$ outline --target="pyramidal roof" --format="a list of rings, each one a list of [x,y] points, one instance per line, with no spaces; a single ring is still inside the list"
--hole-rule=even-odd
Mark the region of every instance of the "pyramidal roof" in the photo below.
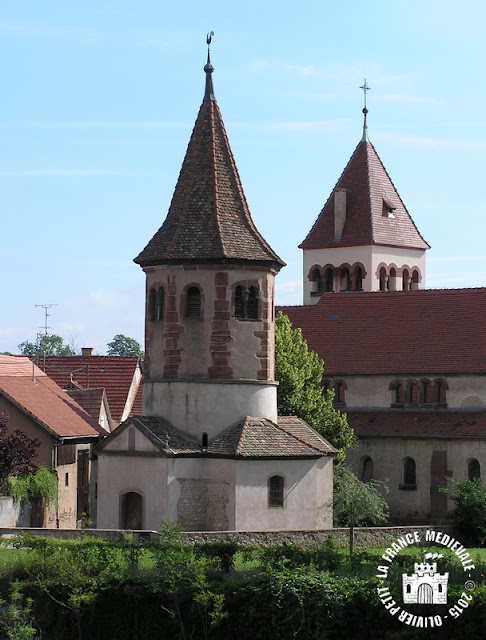
[[[348,246],[358,246],[374,244],[423,250],[430,248],[419,232],[393,184],[374,147],[368,139],[365,113],[363,136],[311,230],[299,247],[303,249],[318,249]],[[334,230],[334,192],[338,189],[346,189],[346,219],[341,237],[335,239]]]
[[[211,75],[213,71],[208,52],[208,61],[204,68],[206,75],[206,90],[188,146],[167,216],[163,224],[145,248],[134,261],[143,266],[172,262],[251,261],[270,263],[278,270],[285,264],[265,241],[253,223],[218,105],[215,99]]]

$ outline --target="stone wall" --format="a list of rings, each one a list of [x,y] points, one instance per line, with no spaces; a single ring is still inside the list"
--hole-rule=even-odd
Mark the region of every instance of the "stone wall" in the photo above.
[[[231,532],[185,532],[180,534],[182,540],[189,544],[224,542],[235,542],[243,547],[257,546],[261,547],[278,545],[287,542],[303,547],[311,547],[323,545],[331,533],[336,539],[338,545],[345,547],[349,545],[349,529],[345,528],[332,529],[315,531]],[[381,527],[359,528],[355,529],[355,547],[385,547],[407,533],[418,531],[421,539],[425,538],[425,531],[430,530],[445,532],[454,537],[455,533],[452,526],[439,525],[441,526],[394,527]],[[44,529],[24,529],[31,535],[36,535],[68,539],[85,535],[107,539],[116,540],[125,535],[132,533],[135,539],[156,540],[159,534],[154,531],[129,531],[92,529],[76,530]],[[0,528],[0,536],[16,535],[24,530],[20,528]]]

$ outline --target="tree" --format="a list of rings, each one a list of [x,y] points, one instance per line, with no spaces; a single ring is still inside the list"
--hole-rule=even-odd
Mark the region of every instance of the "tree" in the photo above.
[[[108,355],[123,356],[137,356],[143,359],[144,355],[143,351],[139,343],[134,339],[121,334],[117,334],[112,341],[107,344],[107,351]]]
[[[353,472],[342,464],[335,466],[334,475],[333,505],[334,525],[349,527],[349,542],[350,556],[354,551],[354,528],[358,526],[383,524],[388,518],[388,506],[379,490],[385,490],[384,485],[375,481],[366,482],[360,481]]]
[[[38,334],[35,344],[27,340],[18,345],[21,354],[29,357],[38,356],[69,356],[76,355],[74,351],[69,345],[65,344],[63,339],[61,336],[54,334],[50,335],[46,334]]]
[[[324,392],[321,384],[324,367],[322,359],[315,353],[309,350],[300,329],[292,329],[289,318],[279,311],[275,324],[275,377],[279,384],[277,391],[277,399],[279,415],[297,415],[328,440],[338,451],[336,458],[338,462],[344,459],[345,451],[354,441],[354,434],[347,422],[346,415],[334,409],[332,405],[334,394],[331,390]]]
[[[449,486],[440,488],[440,491],[448,496],[455,504],[455,508],[447,513],[448,517],[453,520],[455,526],[471,544],[476,544],[480,546],[484,546],[486,541],[486,491],[482,485],[480,478],[476,478],[472,480],[460,481],[449,477]]]
[[[37,457],[36,449],[41,445],[40,441],[36,438],[29,438],[25,432],[18,429],[10,433],[7,426],[8,416],[3,412],[0,416],[0,487],[4,484],[8,478],[12,476],[19,477],[27,475],[37,469],[37,465],[33,462],[33,458]]]

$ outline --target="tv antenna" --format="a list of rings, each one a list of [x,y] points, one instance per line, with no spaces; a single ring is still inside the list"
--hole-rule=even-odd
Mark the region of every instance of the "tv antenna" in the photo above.
[[[48,336],[48,329],[50,329],[53,327],[48,326],[48,318],[51,314],[47,311],[54,306],[58,306],[58,304],[56,303],[50,303],[48,304],[36,304],[35,307],[42,307],[45,311],[45,317],[44,326],[39,328],[44,329],[44,335]]]

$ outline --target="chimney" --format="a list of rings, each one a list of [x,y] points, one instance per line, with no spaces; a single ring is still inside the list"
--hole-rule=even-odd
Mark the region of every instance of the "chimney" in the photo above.
[[[339,240],[342,236],[342,234],[346,219],[346,189],[341,188],[337,188],[334,193],[334,234],[335,240]]]
[[[84,357],[88,357],[93,355],[93,348],[87,347],[83,347],[81,350],[82,356]]]

